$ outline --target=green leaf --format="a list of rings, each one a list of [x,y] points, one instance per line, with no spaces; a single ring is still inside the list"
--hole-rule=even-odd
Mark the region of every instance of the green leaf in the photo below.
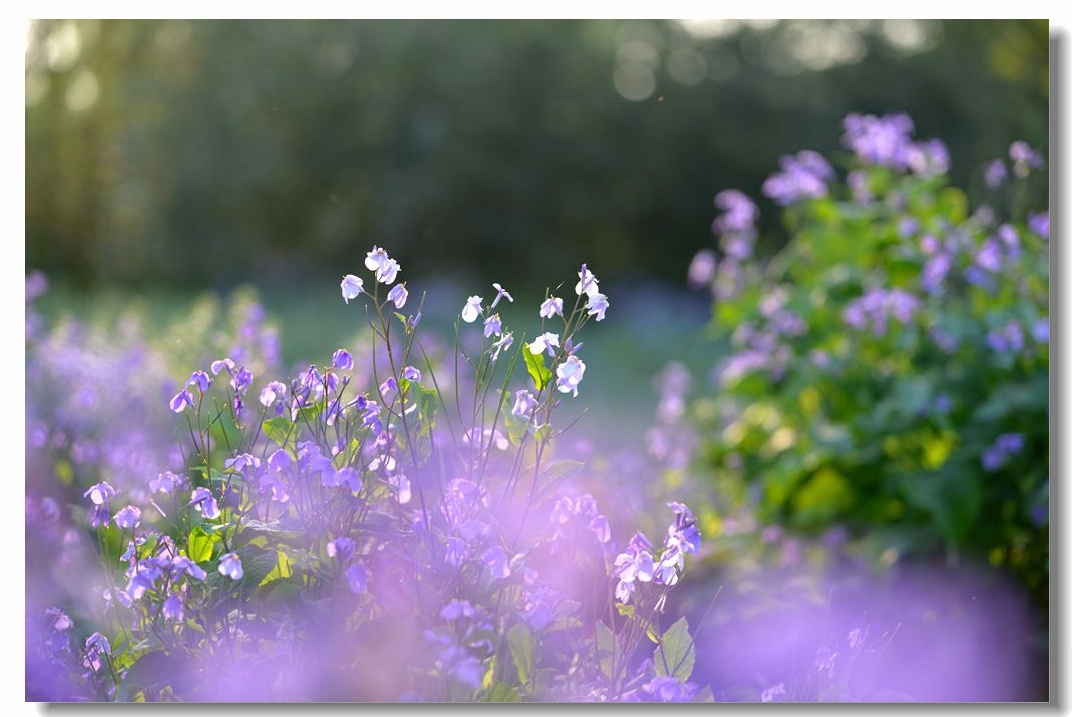
[[[538,356],[531,353],[527,345],[523,345],[522,348],[523,355],[529,375],[533,378],[536,390],[541,392],[548,384],[552,376],[551,370],[545,367],[542,354]]]
[[[558,460],[550,463],[542,473],[539,492],[542,493],[561,481],[566,480],[575,476],[583,470],[586,464],[584,462],[573,460]]]
[[[178,657],[169,654],[163,650],[156,650],[142,655],[128,670],[122,682],[120,694],[120,699],[127,701],[131,700],[136,693],[155,686],[161,686],[166,680],[170,685],[183,676],[187,667],[186,663]]]
[[[292,574],[291,562],[287,554],[280,549],[277,553],[277,561],[274,567],[257,586],[263,586],[276,580],[290,577]]]
[[[655,670],[658,675],[673,677],[684,682],[690,678],[695,662],[695,647],[689,632],[686,618],[682,617],[669,628],[662,636],[660,646],[655,650],[654,657]]]
[[[196,563],[204,562],[210,559],[212,555],[214,545],[220,541],[220,535],[214,532],[212,533],[207,532],[199,526],[193,528],[190,532],[187,545],[187,556]]]
[[[502,682],[494,682],[484,693],[481,701],[486,702],[522,702],[521,698],[517,690],[509,686]]]
[[[598,660],[602,673],[609,679],[613,679],[615,666],[618,658],[619,652],[616,634],[604,622],[598,621],[596,627],[596,641]]]
[[[278,551],[265,549],[251,545],[237,551],[242,564],[246,584],[261,585],[265,579],[276,567],[279,560]]]
[[[297,432],[295,424],[286,417],[280,416],[263,421],[262,430],[266,438],[267,438],[281,447],[286,447],[288,444],[293,445]]]
[[[506,639],[517,670],[519,680],[524,685],[528,685],[533,675],[534,643],[531,633],[524,624],[518,623],[509,629],[506,634]]]

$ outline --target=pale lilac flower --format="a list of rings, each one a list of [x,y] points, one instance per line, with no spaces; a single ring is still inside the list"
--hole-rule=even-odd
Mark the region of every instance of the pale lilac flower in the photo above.
[[[152,492],[159,492],[167,494],[171,493],[175,488],[180,486],[185,483],[185,478],[178,476],[168,470],[167,472],[159,473],[157,477],[149,480],[149,487]]]
[[[534,396],[527,390],[522,389],[515,392],[515,402],[511,411],[512,415],[519,417],[528,417],[538,404]]]
[[[988,163],[984,172],[985,183],[992,189],[998,188],[1006,178],[1008,173],[1004,162],[1000,159],[995,159]]]
[[[588,310],[588,315],[595,315],[597,323],[605,318],[605,312],[609,305],[607,298],[604,294],[600,293],[590,294],[588,296],[587,308]]]
[[[293,464],[293,460],[289,453],[284,449],[280,448],[273,453],[267,460],[268,468],[275,472],[281,472],[289,467]]]
[[[586,264],[582,264],[581,270],[578,273],[579,281],[575,288],[577,295],[586,294],[591,295],[598,292],[598,280],[587,268]]]
[[[341,292],[345,302],[348,304],[349,300],[357,298],[363,292],[363,280],[355,275],[349,274],[343,278],[341,285]]]
[[[118,491],[105,481],[103,481],[88,488],[84,493],[84,497],[88,497],[94,505],[103,506],[107,509],[109,499],[117,495]]]
[[[539,314],[543,318],[551,318],[556,314],[564,318],[563,309],[563,299],[550,296],[541,304]]]
[[[589,523],[588,528],[593,534],[598,542],[605,544],[611,541],[611,534],[610,525],[606,517],[602,514],[598,514],[591,519]]]
[[[497,360],[501,351],[504,351],[509,349],[513,342],[513,336],[512,332],[507,332],[497,341],[494,342],[491,347],[492,352],[491,359],[493,362]]]
[[[354,366],[354,361],[352,355],[346,350],[340,348],[334,352],[332,362],[334,367],[341,370],[353,370]]]
[[[178,591],[172,591],[162,604],[161,611],[164,618],[169,620],[182,621],[184,618],[184,611],[183,594]]]
[[[554,353],[550,347],[560,347],[559,335],[551,332],[546,332],[538,336],[530,343],[528,344],[528,348],[531,353],[535,355],[541,355],[546,348],[549,355],[553,357]]]
[[[714,278],[717,267],[717,261],[714,251],[710,249],[701,249],[694,257],[689,266],[687,276],[687,282],[690,287],[698,289],[708,285]]]
[[[1003,327],[990,331],[985,338],[989,347],[997,353],[1018,353],[1024,348],[1024,341],[1023,332],[1018,322],[1014,320],[1009,322]]]
[[[95,673],[100,671],[103,661],[103,657],[111,654],[111,648],[107,639],[100,632],[95,632],[86,639],[85,646],[85,656],[83,660],[83,666],[89,668]]]
[[[759,215],[758,208],[747,195],[738,190],[728,189],[720,192],[714,197],[714,204],[724,212],[714,221],[713,230],[719,234],[730,232],[748,233],[754,229],[754,224]]]
[[[251,467],[258,468],[261,464],[260,459],[248,453],[237,454],[234,458],[225,459],[224,464],[226,470],[232,468],[237,472],[243,472],[247,468]]]
[[[205,393],[213,381],[203,370],[197,370],[192,373],[186,384],[186,386],[193,384],[197,386],[200,393]]]
[[[452,622],[460,618],[472,618],[476,614],[471,604],[468,600],[454,600],[444,606],[440,612],[440,616],[444,621]]]
[[[761,695],[761,702],[769,702],[773,701],[774,697],[786,694],[785,693],[785,688],[784,683],[781,682],[764,690]]]
[[[176,413],[181,413],[187,406],[194,407],[194,405],[190,391],[183,389],[172,398],[169,404],[170,409]]]
[[[378,281],[382,283],[389,284],[393,283],[400,269],[398,262],[388,256],[385,250],[374,245],[372,251],[368,252],[365,262],[365,266],[371,271],[375,271],[375,276]]]
[[[907,114],[887,115],[881,118],[871,115],[862,116],[851,112],[844,120],[845,133],[841,141],[856,153],[858,158],[866,164],[884,166],[900,170],[908,169],[909,152],[912,145],[910,137],[914,130],[913,122]]]
[[[421,371],[415,367],[411,366],[407,366],[403,369],[402,378],[418,383],[421,381],[422,377]]]
[[[826,182],[833,178],[834,174],[833,170],[823,157],[815,152],[806,149],[795,156],[782,156],[779,161],[782,171],[768,178],[762,186],[763,193],[782,207],[804,199],[826,197],[828,192]]]
[[[329,557],[337,557],[340,562],[347,562],[356,554],[356,546],[353,540],[344,536],[328,542],[326,546],[326,551]]]
[[[1040,169],[1044,166],[1044,161],[1041,155],[1033,149],[1025,141],[1014,141],[1009,148],[1009,155],[1014,164],[1013,165],[1014,173],[1021,178],[1028,176],[1031,168]]]
[[[367,593],[369,576],[367,570],[359,564],[355,563],[346,570],[346,577],[351,591],[357,594]]]
[[[949,153],[945,144],[936,138],[927,141],[916,143],[910,146],[907,153],[907,159],[909,166],[914,173],[922,177],[938,176],[944,174],[948,171],[950,163]]]
[[[578,393],[577,387],[583,378],[585,369],[585,364],[575,355],[570,355],[567,360],[559,365],[556,371],[558,378],[557,387],[560,392],[569,393],[576,397]]]
[[[1032,327],[1032,337],[1037,343],[1044,344],[1049,344],[1049,317],[1038,320]]]
[[[191,494],[191,499],[188,505],[194,507],[205,519],[215,519],[221,516],[216,499],[208,489],[203,487],[196,487]]]
[[[490,575],[494,578],[507,578],[511,573],[508,557],[501,547],[496,545],[487,549],[483,554],[481,560],[488,569]]]
[[[184,573],[191,577],[202,581],[206,579],[207,575],[204,570],[187,556],[183,555],[178,555],[172,559],[170,567],[173,581]]]
[[[388,295],[388,299],[394,303],[397,309],[402,309],[406,302],[408,297],[408,291],[405,283],[401,283],[392,288]]]
[[[286,397],[286,386],[276,380],[272,381],[260,391],[260,405],[268,407],[279,401],[283,401]]]
[[[473,295],[469,297],[461,312],[461,316],[464,321],[471,324],[481,312],[481,307],[482,297]]]
[[[122,530],[133,530],[140,524],[141,516],[141,512],[138,507],[131,505],[125,507],[117,512],[113,517],[116,526]]]
[[[1042,213],[1029,215],[1027,224],[1030,230],[1039,236],[1045,239],[1049,240],[1049,217],[1047,211]]]
[[[222,575],[229,577],[233,580],[237,581],[242,579],[244,573],[241,561],[239,557],[236,553],[232,552],[221,556],[218,566],[218,572]]]
[[[484,326],[484,336],[489,337],[493,335],[501,335],[502,329],[501,319],[499,314],[495,314],[485,319]]]
[[[514,301],[511,295],[497,283],[493,283],[492,287],[496,290],[497,294],[490,307],[491,309],[495,308],[504,296],[512,303]]]
[[[233,375],[235,367],[235,363],[229,358],[224,358],[222,359],[216,360],[211,363],[210,368],[213,375],[218,375],[225,367],[229,373]]]

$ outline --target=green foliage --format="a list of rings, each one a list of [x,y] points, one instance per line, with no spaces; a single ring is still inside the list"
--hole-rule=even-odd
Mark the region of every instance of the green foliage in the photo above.
[[[528,345],[523,345],[522,350],[526,366],[529,374],[532,378],[537,391],[541,391],[546,387],[553,377],[551,370],[544,365],[544,360],[542,355],[533,355],[529,349]]]
[[[671,676],[685,683],[691,677],[696,658],[694,642],[689,632],[686,618],[682,617],[663,633],[655,650],[653,660],[656,673],[661,676]]]
[[[881,543],[899,553],[927,553],[938,543],[951,558],[966,552],[1016,572],[1040,600],[1045,600],[1049,534],[1044,518],[1049,477],[1048,239],[1028,223],[1029,214],[1045,211],[1045,179],[1039,174],[1009,181],[990,197],[988,206],[971,208],[966,194],[943,175],[924,177],[880,167],[855,166],[856,178],[872,195],[862,199],[835,182],[826,198],[799,201],[783,211],[791,242],[765,265],[755,261],[742,269],[753,281],[715,303],[711,328],[715,335],[728,340],[734,352],[721,366],[718,393],[697,403],[694,410],[707,442],[700,452],[712,474],[718,476],[721,500],[735,510],[749,502],[762,520],[814,535],[839,524]],[[1022,448],[994,458],[999,435],[1022,437]],[[1019,337],[1003,348],[1000,335],[1009,328]],[[757,336],[770,343],[757,351]]]

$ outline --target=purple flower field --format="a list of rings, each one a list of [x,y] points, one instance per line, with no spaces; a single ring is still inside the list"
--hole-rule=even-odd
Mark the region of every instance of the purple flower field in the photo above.
[[[918,139],[908,114],[848,114],[840,130],[844,154],[829,158],[808,149],[783,157],[761,190],[781,214],[790,240],[770,257],[758,250],[760,206],[741,190],[714,187],[713,243],[681,269],[682,284],[709,294],[712,306],[702,364],[667,340],[643,442],[617,439],[614,413],[587,405],[594,381],[613,373],[603,329],[620,320],[627,337],[641,315],[597,265],[552,278],[541,299],[521,299],[517,266],[462,288],[468,298],[449,308],[409,278],[389,247],[373,246],[338,278],[336,300],[361,329],[352,342],[288,368],[281,358],[282,327],[247,294],[164,327],[124,318],[107,327],[39,312],[49,279],[37,270],[26,277],[26,701],[420,702],[1032,701],[1049,699],[1049,226],[1045,156],[1021,141],[976,172],[992,201],[975,207],[947,177],[954,158],[939,138]],[[424,313],[450,315],[442,327]]]

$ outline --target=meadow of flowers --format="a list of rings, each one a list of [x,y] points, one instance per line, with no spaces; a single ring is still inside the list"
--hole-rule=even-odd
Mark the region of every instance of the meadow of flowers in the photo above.
[[[26,281],[26,699],[38,701],[754,701],[961,698],[972,691],[934,692],[896,670],[898,628],[919,605],[941,611],[928,584],[889,583],[901,596],[875,615],[856,602],[778,663],[778,640],[818,622],[810,611],[788,620],[763,600],[796,591],[829,619],[833,593],[828,572],[795,568],[852,565],[851,579],[882,583],[902,565],[987,565],[1048,610],[1048,220],[1043,157],[1021,142],[981,173],[993,201],[975,208],[945,178],[950,159],[940,140],[916,140],[907,115],[851,116],[844,122],[844,175],[814,151],[785,157],[762,191],[783,209],[790,240],[772,259],[755,258],[757,205],[738,190],[716,194],[718,248],[701,250],[688,270],[689,283],[713,293],[712,335],[729,343],[728,353],[711,352],[711,381],[697,381],[681,362],[672,362],[653,380],[660,396],[645,446],[582,462],[563,443],[576,426],[560,410],[585,400],[585,378],[603,367],[585,364],[585,327],[617,317],[588,265],[528,306],[493,281],[458,307],[449,339],[423,333],[423,296],[384,247],[373,247],[340,283],[338,298],[363,328],[353,343],[285,375],[278,329],[251,295],[237,294],[226,307],[201,304],[189,318],[160,330],[130,318],[105,331],[70,319],[49,322],[34,308],[48,281],[35,272]],[[539,322],[531,336],[510,327]],[[997,698],[1020,699],[1015,683]],[[997,591],[986,578],[970,590]],[[1001,609],[1031,610],[1013,599]]]

